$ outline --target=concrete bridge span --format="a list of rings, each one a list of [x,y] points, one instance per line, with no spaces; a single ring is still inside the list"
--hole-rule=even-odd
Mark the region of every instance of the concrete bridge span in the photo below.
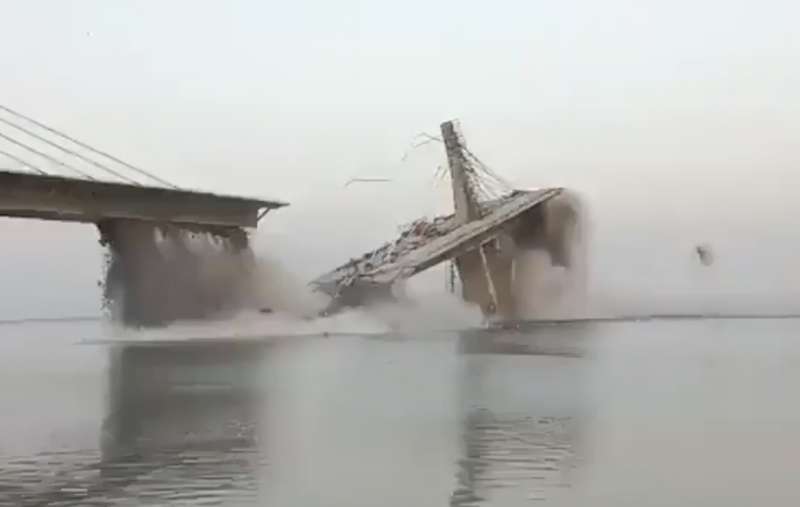
[[[251,274],[253,261],[246,230],[255,227],[266,212],[288,205],[283,202],[213,194],[176,189],[54,176],[0,171],[0,215],[5,217],[94,224],[108,253],[103,284],[103,305],[116,320],[128,325],[163,325],[175,320],[205,318],[239,309],[255,290]]]
[[[121,219],[160,223],[180,224],[189,227],[222,228],[255,228],[260,218],[267,212],[288,205],[284,202],[223,195],[177,189],[145,186],[53,176],[0,171],[0,216],[74,222],[99,223],[106,220]]]
[[[19,218],[94,224],[107,253],[102,304],[116,320],[128,325],[162,325],[180,319],[201,319],[238,310],[250,302],[257,288],[252,276],[253,260],[246,229],[256,227],[260,219],[271,210],[286,206],[284,202],[221,195],[192,191],[43,175],[0,171],[0,216]]]

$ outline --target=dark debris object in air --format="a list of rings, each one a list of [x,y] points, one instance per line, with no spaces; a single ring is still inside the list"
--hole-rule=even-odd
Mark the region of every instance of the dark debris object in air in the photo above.
[[[713,264],[714,260],[713,252],[711,250],[710,246],[706,245],[696,245],[695,250],[696,254],[701,263],[705,266],[709,266]]]

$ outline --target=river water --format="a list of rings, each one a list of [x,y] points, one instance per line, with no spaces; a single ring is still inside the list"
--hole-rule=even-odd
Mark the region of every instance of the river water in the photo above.
[[[112,340],[106,328],[97,322],[0,324],[0,505],[160,505],[389,506],[521,506],[526,505],[675,506],[799,505],[800,491],[795,485],[800,458],[800,412],[794,390],[800,380],[800,322],[793,320],[686,320],[532,325],[521,331],[474,331],[400,335],[345,335],[163,340]]]

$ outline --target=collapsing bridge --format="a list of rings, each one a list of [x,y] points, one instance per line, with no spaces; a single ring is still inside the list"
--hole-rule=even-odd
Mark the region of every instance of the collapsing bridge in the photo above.
[[[253,303],[258,289],[246,228],[255,227],[267,212],[287,205],[283,202],[189,191],[7,107],[0,105],[0,160],[17,165],[13,170],[0,167],[0,216],[95,224],[100,233],[100,242],[109,248],[103,291],[108,310],[122,322],[134,325],[158,325],[178,319],[204,318],[236,311]],[[392,296],[392,288],[409,277],[448,260],[457,268],[464,299],[479,305],[486,315],[518,318],[519,306],[514,284],[519,275],[515,265],[521,251],[535,249],[547,251],[554,264],[569,267],[574,263],[574,245],[579,223],[579,209],[565,189],[514,190],[469,151],[454,121],[443,123],[441,141],[446,148],[454,198],[454,214],[413,223],[399,238],[312,281],[313,287],[333,297],[327,312]]]
[[[579,210],[576,202],[562,187],[533,190],[513,190],[469,151],[455,123],[451,121],[441,124],[442,140],[446,150],[452,184],[455,213],[430,220],[420,219],[411,224],[398,239],[347,263],[313,280],[312,286],[334,298],[328,312],[348,306],[355,306],[392,297],[392,288],[404,280],[443,262],[453,261],[461,281],[463,298],[480,306],[485,315],[511,319],[519,317],[519,302],[514,289],[516,273],[515,261],[522,250],[540,249],[548,252],[553,264],[570,267],[574,264],[576,239],[579,232]],[[491,182],[500,184],[508,190],[500,195],[492,195]]]

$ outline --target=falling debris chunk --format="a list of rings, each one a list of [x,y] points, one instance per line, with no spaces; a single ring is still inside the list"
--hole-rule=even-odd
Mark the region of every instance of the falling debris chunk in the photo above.
[[[709,266],[713,264],[714,260],[713,253],[710,246],[705,244],[695,246],[695,250],[696,254],[701,263],[705,266]]]

